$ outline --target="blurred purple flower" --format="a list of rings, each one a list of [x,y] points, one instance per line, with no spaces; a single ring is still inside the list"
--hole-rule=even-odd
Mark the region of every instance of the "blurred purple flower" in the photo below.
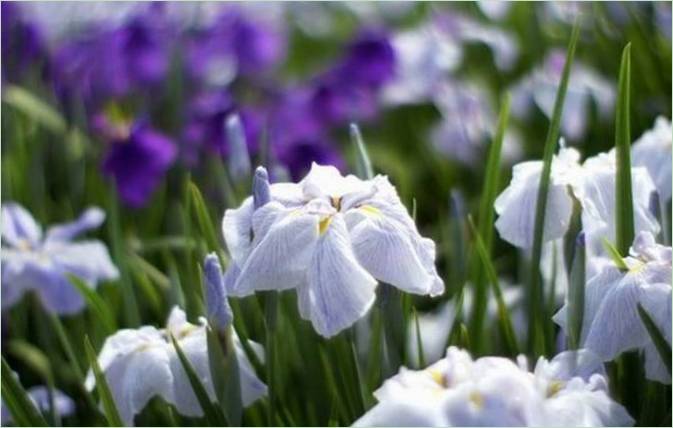
[[[85,301],[70,281],[67,275],[75,275],[84,281],[91,287],[95,287],[98,282],[116,279],[119,274],[111,260],[107,249],[102,242],[95,240],[72,242],[73,238],[88,230],[98,228],[104,220],[105,214],[101,209],[93,207],[88,209],[75,221],[50,227],[44,236],[41,229],[29,212],[17,203],[10,202],[2,204],[2,251],[0,255],[2,263],[2,309],[15,305],[26,292],[35,291],[47,310],[60,314],[71,314],[79,312],[85,305]]]
[[[561,127],[563,136],[575,141],[582,138],[586,133],[588,122],[590,102],[595,102],[598,108],[598,112],[602,118],[609,118],[614,107],[615,93],[614,84],[580,62],[575,61],[570,74],[563,112]],[[528,115],[534,103],[547,117],[551,117],[557,90],[565,62],[565,52],[558,50],[554,50],[548,54],[543,63],[520,81],[512,89],[512,113],[521,119]]]
[[[353,121],[361,121],[372,117],[376,113],[378,92],[381,86],[391,80],[395,73],[395,55],[387,34],[383,30],[365,29],[348,46],[344,57],[331,69],[315,80],[312,89],[311,109],[316,118],[328,125],[340,125]]]
[[[245,133],[245,138],[249,153],[253,154],[257,152],[263,125],[263,113],[252,108],[238,108],[234,100],[228,92],[220,90],[198,94],[190,103],[187,113],[187,121],[182,133],[182,139],[185,145],[184,150],[185,161],[189,164],[196,164],[205,150],[218,154],[223,157],[227,157],[230,152],[228,138],[224,129],[224,125],[227,118],[234,113],[238,113]]]
[[[3,79],[16,80],[25,71],[27,67],[34,63],[41,58],[46,58],[45,53],[45,49],[43,37],[37,25],[27,20],[22,12],[16,4],[4,1],[1,5],[1,36],[2,40],[1,47]]]
[[[227,5],[211,26],[188,35],[187,44],[187,56],[188,68],[195,80],[205,81],[210,84],[227,85],[237,74],[254,75],[263,72],[276,65],[285,55],[287,41],[283,30],[274,20],[266,19],[263,14],[254,15],[243,8]]]
[[[176,147],[171,139],[153,129],[145,121],[137,121],[130,125],[113,126],[99,116],[98,120],[104,123],[100,128],[109,141],[110,147],[103,161],[103,172],[114,180],[122,201],[132,207],[139,207],[145,204],[176,157]]]
[[[168,70],[170,58],[170,30],[160,13],[149,13],[160,9],[152,8],[147,13],[134,15],[119,27],[111,28],[91,29],[64,43],[55,51],[53,68],[56,88],[62,94],[68,96],[80,96],[86,101],[102,101],[110,97],[120,97],[135,89],[140,89],[161,83],[164,79]]]

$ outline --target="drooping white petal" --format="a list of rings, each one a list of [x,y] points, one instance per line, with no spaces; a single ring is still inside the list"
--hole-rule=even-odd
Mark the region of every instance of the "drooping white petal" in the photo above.
[[[577,188],[577,194],[581,201],[583,209],[582,218],[583,226],[589,238],[595,242],[587,244],[594,247],[594,252],[602,253],[600,238],[605,238],[614,243],[615,235],[615,223],[616,195],[615,191],[616,169],[615,154],[614,150],[608,153],[602,153],[586,160],[583,165],[584,170],[581,188]],[[646,169],[636,166],[632,171],[632,183],[635,231],[649,231],[656,234],[659,230],[659,225],[650,210],[651,196],[656,189]]]
[[[376,208],[374,212],[367,212],[365,219],[357,224],[350,232],[353,249],[360,264],[377,279],[409,292],[420,294],[428,294],[433,287],[435,278],[428,274],[425,266],[418,256],[416,248],[402,225],[398,222],[391,218],[385,217],[381,211]]]
[[[376,280],[362,268],[356,259],[350,244],[347,230],[342,215],[336,214],[330,219],[329,223],[317,242],[311,260],[306,282],[300,286],[306,288],[299,293],[307,293],[310,310],[310,318],[317,332],[326,337],[331,337],[351,325],[365,314],[375,300],[375,294]]]
[[[412,393],[407,394],[384,401],[377,404],[361,417],[353,423],[353,427],[409,427],[413,426],[422,427],[437,427],[450,426],[450,423],[443,410],[435,401],[428,401],[425,396],[419,396]]]
[[[41,238],[42,232],[40,227],[29,212],[19,204],[11,202],[2,204],[2,209],[1,230],[2,240],[15,247],[21,246],[24,243],[32,245],[36,244]]]
[[[47,231],[45,241],[68,241],[85,231],[97,228],[102,224],[105,218],[105,214],[103,210],[97,207],[91,207],[82,213],[78,219],[72,222],[51,226]]]
[[[183,337],[176,337],[181,348],[184,354],[189,361],[201,383],[207,392],[212,402],[215,400],[215,396],[210,369],[209,363],[205,328],[191,325],[190,331],[183,333]],[[172,385],[174,401],[172,401],[179,413],[188,416],[203,416],[203,411],[194,392],[186,372],[179,359],[176,351],[172,350],[169,354],[171,372],[172,370],[174,380]]]
[[[523,162],[515,166],[511,183],[498,197],[495,202],[495,209],[499,216],[495,225],[501,237],[516,246],[522,248],[531,248],[533,243],[537,198],[542,162]],[[568,192],[567,182],[555,182],[552,177],[548,193],[543,238],[545,242],[561,238],[567,230],[572,212],[572,200]]]
[[[584,346],[597,354],[605,360],[612,360],[622,352],[644,346],[647,342],[647,334],[638,315],[636,306],[640,299],[643,291],[634,274],[628,274],[609,288],[588,330]]]
[[[306,273],[319,233],[319,216],[299,211],[295,214],[290,214],[281,220],[276,221],[261,241],[252,251],[244,264],[234,287],[230,292],[234,295],[245,295],[257,290],[265,290],[294,288],[305,281]]]
[[[234,344],[236,355],[238,362],[241,391],[242,404],[245,408],[253,403],[267,394],[268,388],[257,376],[251,363],[248,359],[237,335],[234,332]],[[260,348],[261,353],[263,353],[263,348],[255,342],[249,341],[249,344],[254,348]]]
[[[658,284],[652,284],[642,296],[640,302],[643,307],[652,318],[658,328],[670,346],[672,337],[671,326],[671,315],[672,317],[671,304],[672,300],[671,293],[671,284],[660,283]],[[645,362],[646,378],[667,384],[671,384],[671,377],[663,361],[653,342],[649,342],[645,347]]]
[[[654,127],[643,134],[632,146],[632,165],[645,167],[653,179],[662,202],[667,201],[671,199],[672,142],[672,135],[673,133],[670,121],[661,115],[656,119]]]
[[[537,363],[534,372],[536,376],[553,380],[568,381],[574,377],[578,377],[588,382],[594,374],[606,375],[601,359],[591,351],[586,349],[581,349],[577,351],[566,351],[556,355],[550,362],[541,357]]]
[[[243,265],[251,249],[251,241],[252,217],[254,209],[252,197],[248,197],[238,208],[226,210],[222,222],[222,230],[225,242],[229,253],[233,261],[239,266]]]
[[[172,374],[170,370],[167,344],[159,331],[152,327],[143,327],[137,330],[121,330],[107,339],[98,358],[99,364],[105,375],[121,417],[125,424],[132,425],[134,416],[141,411],[153,396],[160,395],[168,402],[172,402]],[[89,371],[86,381],[87,389],[93,389],[95,382],[94,374]]]

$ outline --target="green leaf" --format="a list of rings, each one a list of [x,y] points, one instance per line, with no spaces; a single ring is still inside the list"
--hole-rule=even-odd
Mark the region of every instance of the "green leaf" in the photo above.
[[[85,336],[84,343],[85,351],[94,375],[96,384],[96,388],[103,406],[105,416],[108,422],[109,426],[124,426],[114,400],[106,378],[99,365],[96,353],[87,335]]]
[[[468,217],[468,221],[471,231],[474,236],[475,245],[477,253],[480,257],[487,278],[491,285],[496,299],[498,315],[499,326],[505,342],[509,354],[513,356],[518,355],[519,351],[517,342],[509,312],[504,300],[495,268],[493,266],[483,241],[471,218],[472,217]]]
[[[118,202],[116,188],[109,195],[108,205],[109,203],[108,211],[109,219],[107,223],[111,244],[112,255],[120,272],[120,283],[123,300],[123,306],[124,320],[129,327],[136,327],[140,325],[140,315],[134,288],[129,276],[127,262],[125,243],[123,236],[120,216],[121,214]],[[114,331],[113,329],[110,334]]]
[[[188,189],[191,199],[192,207],[196,216],[199,228],[203,237],[207,241],[209,251],[214,251],[220,254],[220,245],[214,228],[213,223],[202,195],[196,184],[190,181],[188,185]],[[221,254],[220,257],[222,259]]]
[[[208,326],[207,331],[207,342],[210,371],[214,388],[220,407],[225,414],[231,426],[241,426],[243,405],[242,403],[238,361],[236,355],[232,337],[231,327],[227,327],[225,330],[217,332]]]
[[[87,284],[79,278],[73,275],[67,275],[70,281],[82,296],[101,323],[105,331],[106,335],[110,335],[117,331],[117,326],[113,315],[105,301]]]
[[[172,334],[171,339],[181,364],[189,380],[191,386],[208,422],[212,426],[224,426],[226,421],[215,405],[211,401],[205,388],[192,365],[184,353],[178,342]]]
[[[354,123],[350,123],[350,133],[351,139],[356,151],[356,175],[363,179],[371,180],[374,176],[372,165],[358,125]]]
[[[580,345],[584,311],[585,294],[586,272],[586,250],[585,235],[581,233],[576,240],[575,250],[569,277],[568,302],[568,331],[569,347],[574,350],[579,349]]]
[[[666,340],[664,336],[658,328],[649,313],[638,302],[638,312],[641,319],[654,343],[658,353],[666,367],[670,377],[672,370],[671,366],[673,357],[672,354],[671,347]]]
[[[3,399],[3,403],[7,408],[12,416],[14,423],[20,426],[39,426],[46,427],[48,424],[27,393],[15,376],[13,371],[2,356],[2,362],[1,385],[0,391]]]
[[[266,341],[265,340],[266,362],[267,373],[266,376],[268,391],[268,404],[267,422],[270,427],[276,425],[276,418],[277,396],[276,383],[277,357],[276,353],[277,347],[277,329],[278,307],[278,293],[275,291],[268,291],[264,293],[265,309]]]
[[[38,348],[22,339],[13,339],[7,345],[7,351],[28,366],[44,380],[48,383],[52,378],[52,371],[50,362],[46,355]]]
[[[413,310],[413,314],[415,323],[415,327],[417,344],[418,356],[419,366],[422,368],[426,367],[425,357],[424,352],[419,321],[418,314],[414,306]]]
[[[27,90],[21,87],[13,85],[8,85],[2,92],[2,101],[20,111],[50,131],[59,134],[64,134],[67,130],[67,123],[57,110]]]
[[[629,270],[629,269],[624,260],[617,249],[605,238],[601,238],[602,243],[605,250],[608,255],[612,260],[620,271],[625,272]]]
[[[534,229],[534,237],[531,260],[531,272],[527,295],[529,329],[528,334],[528,350],[533,354],[544,354],[544,337],[542,337],[544,330],[544,304],[541,289],[540,273],[539,269],[542,249],[545,219],[551,171],[551,165],[559,138],[562,113],[570,74],[574,58],[579,32],[579,22],[575,22],[568,48],[561,80],[557,92],[551,121],[548,130],[544,148],[543,164],[537,196]]]
[[[499,116],[496,134],[489,150],[485,173],[485,177],[480,204],[478,222],[478,230],[484,241],[484,245],[489,258],[492,248],[494,216],[494,204],[500,185],[500,161],[505,131],[508,123],[510,106],[510,97],[508,93],[504,98]],[[473,308],[471,313],[470,326],[470,332],[476,352],[480,352],[484,336],[483,327],[487,306],[488,291],[485,277],[477,258],[473,258],[473,281],[475,289]]]
[[[620,67],[615,126],[615,140],[617,168],[615,181],[616,189],[615,215],[616,219],[616,248],[622,256],[626,256],[635,236],[630,152],[630,119],[629,115],[630,99],[631,59],[631,46],[629,42],[623,50]]]

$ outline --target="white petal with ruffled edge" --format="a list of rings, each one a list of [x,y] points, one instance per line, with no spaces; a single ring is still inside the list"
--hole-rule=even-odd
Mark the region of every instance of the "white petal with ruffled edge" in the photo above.
[[[376,280],[358,264],[350,244],[346,227],[342,215],[336,214],[332,218],[315,246],[306,281],[300,293],[307,293],[306,298],[310,307],[310,318],[317,332],[327,338],[350,326],[366,313],[375,300],[375,294]]]
[[[290,214],[275,222],[266,235],[250,254],[242,268],[234,287],[230,291],[232,295],[243,296],[258,290],[279,290],[297,287],[305,281],[306,273],[319,235],[319,219],[317,215],[303,213],[299,211],[295,214]]]

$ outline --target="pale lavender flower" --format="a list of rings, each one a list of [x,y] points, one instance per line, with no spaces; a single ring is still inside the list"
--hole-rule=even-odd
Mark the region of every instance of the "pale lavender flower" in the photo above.
[[[113,280],[119,277],[119,272],[112,262],[104,244],[98,240],[72,241],[77,235],[100,226],[106,216],[100,208],[89,208],[74,222],[56,225],[49,228],[44,236],[40,227],[26,210],[18,204],[10,202],[2,204],[2,309],[15,305],[26,292],[35,291],[48,310],[60,314],[73,314],[83,309],[85,302],[75,287],[71,283],[67,275],[74,275],[84,281],[91,287],[95,287],[99,282]]]
[[[623,271],[609,261],[602,264],[603,268],[587,281],[586,287],[581,336],[581,346],[595,353],[604,361],[609,361],[618,357],[622,352],[630,350],[644,350],[646,362],[646,376],[650,379],[669,384],[671,383],[671,377],[662,362],[645,327],[640,319],[637,309],[639,303],[648,311],[670,345],[671,341],[671,302],[672,252],[671,247],[656,244],[653,235],[647,232],[642,232],[636,236],[628,256],[624,260],[628,270]],[[567,304],[554,316],[554,320],[567,334]]]
[[[165,329],[157,329],[152,326],[144,326],[138,329],[124,329],[107,338],[98,357],[98,362],[106,378],[123,422],[129,426],[133,426],[134,418],[154,396],[159,396],[174,406],[180,414],[193,417],[203,416],[203,412],[170,338],[174,337],[197,373],[211,400],[216,400],[209,364],[205,319],[198,325],[189,323],[183,310],[176,306],[172,309]],[[267,393],[267,387],[257,378],[237,336],[233,333],[235,352],[238,361],[242,402],[245,407],[249,406]],[[90,371],[86,380],[86,386],[90,391],[95,385],[94,374]],[[250,342],[256,352],[262,354],[258,344]]]
[[[356,426],[614,426],[630,426],[634,422],[623,407],[609,397],[606,377],[600,361],[588,351],[563,352],[550,361],[540,357],[532,373],[528,369],[525,357],[520,356],[516,362],[500,357],[484,357],[473,360],[467,352],[450,346],[445,358],[421,371],[413,371],[402,367],[399,373],[386,381],[374,394],[378,403],[353,424]]]
[[[632,144],[632,164],[635,166],[641,166],[646,168],[651,176],[657,188],[661,202],[668,202],[671,198],[671,191],[672,174],[671,170],[673,161],[672,159],[673,131],[670,120],[660,115],[656,120],[653,128],[643,133],[641,137]]]
[[[410,293],[437,295],[443,292],[445,286],[435,270],[435,243],[429,239],[421,237],[393,187],[385,176],[377,176],[373,180],[363,181],[351,175],[343,177],[336,168],[313,164],[310,173],[299,183],[277,183],[270,186],[271,201],[256,209],[252,198],[247,198],[239,208],[226,211],[223,221],[223,232],[232,260],[227,273],[229,295],[246,296],[257,290],[280,290],[297,288],[300,315],[311,322],[319,334],[329,337],[350,326],[365,314],[375,300],[376,278]]]
[[[615,234],[615,221],[614,216],[616,200],[614,182],[617,170],[614,150],[590,158],[580,165],[580,153],[572,148],[562,146],[558,154],[552,159],[550,182],[544,228],[543,241],[547,242],[562,238],[568,229],[572,212],[573,198],[577,199],[582,207],[582,224],[588,240],[588,252],[592,254],[602,254],[602,237],[614,242]],[[514,165],[511,184],[495,200],[495,209],[499,216],[495,225],[501,237],[516,246],[522,248],[532,248],[537,195],[542,167],[542,161],[527,161]],[[659,230],[659,225],[650,210],[651,196],[656,189],[645,167],[632,167],[634,214],[636,231],[649,231],[656,234]]]
[[[615,100],[615,93],[614,84],[580,62],[575,61],[570,74],[561,122],[562,134],[571,140],[578,140],[584,137],[587,130],[590,102],[596,102],[600,118],[608,118],[612,113]],[[512,113],[521,119],[528,116],[534,103],[547,117],[551,118],[558,86],[560,82],[565,59],[565,52],[558,50],[553,50],[545,59],[542,65],[534,70],[512,87]]]

